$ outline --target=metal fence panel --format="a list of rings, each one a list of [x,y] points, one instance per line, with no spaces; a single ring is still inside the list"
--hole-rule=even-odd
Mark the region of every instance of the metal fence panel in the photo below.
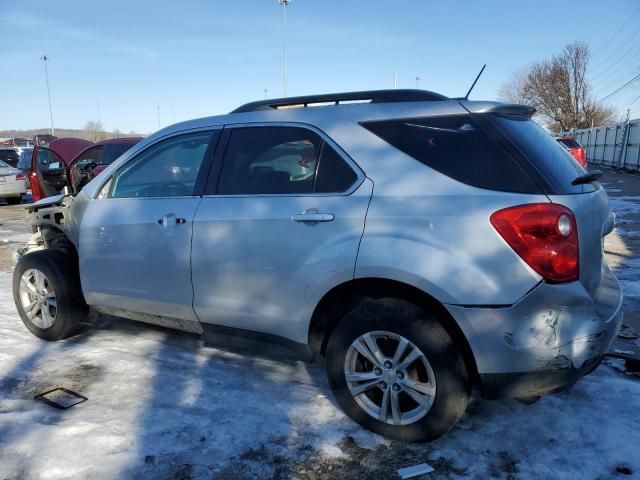
[[[611,125],[579,130],[572,132],[564,132],[568,134],[574,134],[576,138],[585,148],[588,162],[592,164],[610,166],[616,168],[623,168],[640,172],[640,118],[629,122],[629,129],[625,136],[626,122]]]

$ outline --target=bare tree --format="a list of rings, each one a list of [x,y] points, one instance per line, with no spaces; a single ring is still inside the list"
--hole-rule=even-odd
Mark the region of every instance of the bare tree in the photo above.
[[[588,127],[613,122],[616,115],[614,109],[594,99],[590,94],[590,87],[586,77],[589,58],[588,46],[582,42],[575,42],[566,46],[561,54],[531,65],[524,70],[515,73],[513,77],[501,87],[500,94],[502,98],[519,103],[525,103],[535,107],[540,118],[553,131],[563,131]]]
[[[112,131],[112,137],[115,138],[119,138],[123,136],[123,132],[117,128]]]
[[[105,138],[105,134],[103,126],[100,121],[89,120],[86,124],[84,128],[90,136],[92,141],[96,142]]]

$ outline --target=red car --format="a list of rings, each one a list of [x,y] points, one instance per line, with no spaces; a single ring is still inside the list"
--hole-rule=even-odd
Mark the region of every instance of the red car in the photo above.
[[[568,151],[583,167],[587,168],[587,164],[585,148],[573,137],[569,136],[565,136],[556,138],[556,140],[564,146]]]
[[[74,138],[64,138],[52,141],[46,146],[35,146],[32,158],[32,166],[29,178],[34,202],[46,197],[62,193],[67,186],[69,192],[77,192],[89,181],[103,170],[117,158],[141,140],[141,137],[129,137],[101,141],[96,143],[85,140]]]

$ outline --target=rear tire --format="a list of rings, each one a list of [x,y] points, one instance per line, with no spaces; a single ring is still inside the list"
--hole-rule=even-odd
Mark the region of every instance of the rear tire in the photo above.
[[[22,199],[22,197],[8,197],[10,198],[5,198],[5,199],[9,205],[16,205],[21,203]]]
[[[470,381],[461,352],[451,337],[435,316],[406,301],[395,299],[378,299],[364,302],[349,313],[341,320],[329,340],[326,357],[329,383],[339,404],[351,418],[366,428],[384,436],[403,441],[430,441],[446,433],[462,416],[469,401]],[[417,358],[404,366],[411,357]]]
[[[78,330],[79,324],[87,315],[88,309],[83,297],[80,284],[76,257],[58,250],[46,249],[26,254],[18,261],[13,276],[13,294],[15,305],[24,324],[34,335],[45,340],[54,341],[70,337]]]

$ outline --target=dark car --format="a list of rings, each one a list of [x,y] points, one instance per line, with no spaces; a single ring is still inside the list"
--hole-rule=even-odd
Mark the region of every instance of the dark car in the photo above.
[[[128,137],[101,141],[96,143],[76,138],[65,138],[52,141],[46,147],[36,146],[32,159],[32,172],[30,177],[33,200],[37,201],[42,198],[62,193],[67,186],[69,192],[77,192],[87,183],[117,158],[142,139],[138,137]]]
[[[0,148],[0,161],[5,163],[11,167],[16,168],[19,160],[19,156],[16,150],[12,148]]]

